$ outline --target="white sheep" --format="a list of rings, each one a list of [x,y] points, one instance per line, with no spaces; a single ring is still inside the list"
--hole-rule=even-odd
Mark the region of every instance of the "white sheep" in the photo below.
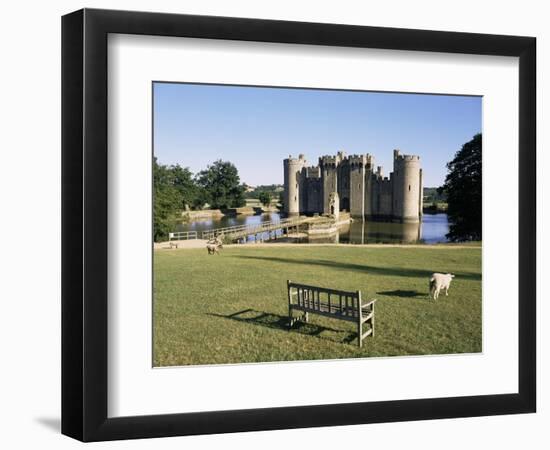
[[[209,255],[210,254],[219,254],[219,249],[223,249],[223,245],[221,237],[218,236],[213,239],[211,239],[207,242],[206,247]]]
[[[448,296],[448,291],[452,280],[456,275],[448,273],[447,274],[437,273],[433,273],[430,279],[429,285],[430,291],[430,295],[435,301],[438,297],[441,289],[445,289],[445,295]]]
[[[224,248],[220,245],[219,247],[217,244],[210,244],[210,243],[206,245],[206,247],[209,255],[210,254],[219,254],[218,248]]]

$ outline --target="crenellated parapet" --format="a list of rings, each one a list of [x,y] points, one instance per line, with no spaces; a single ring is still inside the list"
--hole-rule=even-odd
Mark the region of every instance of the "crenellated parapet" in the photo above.
[[[343,161],[347,160],[347,158],[345,152],[341,151],[340,151],[335,155],[324,155],[319,158],[319,165],[322,167],[336,167],[340,165]]]
[[[336,167],[340,164],[340,160],[338,157],[334,156],[323,156],[319,158],[319,165],[322,167]]]
[[[395,149],[393,153],[394,157],[394,162],[396,161],[400,161],[419,162],[421,158],[417,155],[409,155],[401,154],[399,149]]]
[[[347,159],[351,168],[353,169],[358,168],[365,167],[369,168],[373,166],[374,162],[374,158],[369,154],[365,154],[361,155],[350,155]]]
[[[310,167],[305,167],[305,174],[306,178],[320,178],[321,176],[321,170],[319,166],[308,166]]]
[[[398,158],[398,160],[408,162],[418,162],[420,161],[420,157],[416,155],[400,155]]]
[[[299,156],[298,157],[294,157],[291,155],[289,155],[289,157],[283,160],[289,164],[302,164],[302,165],[307,163],[306,159],[304,154],[299,154]]]

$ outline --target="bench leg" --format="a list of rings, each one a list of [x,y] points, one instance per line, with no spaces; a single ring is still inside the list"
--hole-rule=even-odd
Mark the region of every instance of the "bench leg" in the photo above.
[[[289,318],[288,327],[289,329],[292,328],[295,323],[299,320],[308,323],[309,319],[308,313],[304,312],[300,317],[293,317],[293,311],[291,307],[289,307],[288,318]]]
[[[362,329],[362,324],[360,320],[359,319],[358,326],[358,345],[360,349],[362,346],[362,339],[363,341],[362,334],[363,334]]]
[[[371,322],[372,336],[374,339],[375,333],[375,324],[374,313],[371,319]]]

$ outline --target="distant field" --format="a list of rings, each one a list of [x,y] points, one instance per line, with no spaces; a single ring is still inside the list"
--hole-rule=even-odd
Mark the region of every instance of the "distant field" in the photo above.
[[[481,248],[473,246],[458,248],[454,246],[422,247],[306,246],[235,246],[222,250],[220,255],[209,256],[204,249],[156,250],[154,256],[154,366],[186,365],[345,358],[357,357],[481,352]],[[309,324],[297,324],[291,331],[287,330],[287,278],[294,281],[346,290],[361,290],[365,299],[376,298],[376,338],[367,337],[362,348],[357,348],[353,324],[310,314]],[[456,273],[448,298],[443,293],[437,302],[428,298],[428,276],[435,271]]]

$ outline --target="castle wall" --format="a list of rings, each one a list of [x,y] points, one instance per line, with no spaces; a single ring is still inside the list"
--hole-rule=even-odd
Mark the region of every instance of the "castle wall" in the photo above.
[[[373,215],[381,219],[387,220],[391,220],[393,216],[393,207],[392,203],[393,197],[393,183],[387,178],[376,180],[377,189],[378,193],[377,204],[378,208]]]
[[[373,179],[373,174],[374,158],[369,155],[369,159],[365,168],[365,184],[364,207],[364,218],[372,216],[372,193],[373,187],[372,183]]]
[[[350,212],[353,217],[359,217],[363,218],[366,214],[365,209],[366,203],[365,198],[370,191],[367,189],[366,182],[367,157],[364,155],[359,156],[355,155],[350,157],[350,162],[349,166],[350,174]]]
[[[323,208],[323,188],[321,178],[306,178],[305,185],[305,191],[307,194],[307,200],[305,204],[304,211],[306,214],[310,214],[319,213]]]
[[[350,167],[349,160],[345,159],[340,162],[338,169],[338,187],[337,191],[339,195],[339,207],[341,211],[350,211]]]
[[[394,219],[397,220],[403,216],[403,208],[405,183],[404,179],[403,168],[399,162],[399,151],[394,149],[393,172],[393,209]]]
[[[337,156],[335,157],[325,156],[319,159],[320,161],[322,184],[323,207],[321,213],[330,214],[330,194],[337,191],[338,181],[338,172],[337,172],[339,160]]]
[[[400,155],[399,150],[394,150],[394,171],[387,177],[383,178],[381,166],[373,173],[374,159],[371,155],[354,155],[347,157],[342,151],[333,156],[324,156],[319,159],[319,166],[307,167],[305,158],[301,154],[298,159],[290,157],[284,160],[284,186],[285,212],[290,215],[295,214],[312,214],[317,213],[330,214],[330,195],[335,192],[338,194],[340,210],[348,210],[353,217],[361,217],[408,223],[418,223],[422,214],[422,173],[419,156]]]

